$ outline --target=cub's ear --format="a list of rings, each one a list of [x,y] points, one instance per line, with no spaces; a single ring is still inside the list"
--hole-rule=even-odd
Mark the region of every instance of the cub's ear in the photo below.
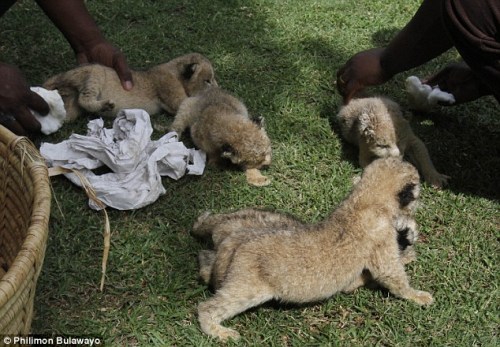
[[[264,128],[265,126],[265,121],[264,117],[260,116],[256,115],[258,116],[254,116],[250,119],[260,128]]]
[[[404,251],[408,246],[412,245],[412,243],[409,237],[409,233],[410,231],[409,227],[406,227],[402,229],[397,229],[397,240],[399,248],[400,251]]]
[[[235,153],[234,148],[230,145],[226,143],[222,145],[221,150],[221,157],[224,158],[229,159],[234,156]]]
[[[191,63],[193,64],[189,64],[185,65],[183,70],[181,74],[184,79],[186,80],[190,80],[197,71],[199,67],[199,64],[197,63]]]
[[[400,207],[403,208],[409,205],[412,201],[416,200],[416,198],[414,194],[414,190],[416,186],[414,183],[409,183],[404,186],[404,187],[398,194],[398,199]]]
[[[373,126],[370,115],[364,112],[360,115],[359,120],[359,128],[362,135],[368,138],[372,138],[376,135],[374,131]]]

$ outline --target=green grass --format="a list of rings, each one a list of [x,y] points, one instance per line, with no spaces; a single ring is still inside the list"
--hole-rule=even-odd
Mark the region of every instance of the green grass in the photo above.
[[[176,182],[164,178],[167,193],[154,204],[136,211],[110,211],[112,241],[105,290],[99,293],[103,221],[101,213],[90,210],[83,192],[62,178],[53,178],[54,199],[61,205],[52,209],[49,241],[43,270],[38,283],[33,330],[36,334],[101,335],[108,345],[215,346],[219,343],[200,332],[196,316],[196,305],[212,294],[197,279],[196,253],[204,246],[188,234],[194,220],[202,210],[225,211],[251,206],[271,207],[294,214],[309,222],[323,219],[350,190],[352,177],[360,172],[356,159],[356,150],[342,143],[331,122],[341,102],[333,81],[337,69],[356,51],[384,44],[408,21],[421,1],[358,0],[314,1],[231,0],[166,1],[108,0],[86,2],[108,39],[121,47],[133,67],[144,68],[192,51],[203,53],[213,61],[220,85],[242,98],[251,112],[265,116],[274,151],[274,163],[267,172],[273,184],[262,189],[248,186],[242,173],[208,169],[202,177],[187,176]],[[418,260],[407,268],[415,287],[433,292],[436,303],[426,309],[377,291],[362,289],[351,295],[339,294],[326,301],[306,306],[270,304],[248,311],[224,323],[242,333],[241,345],[266,346],[498,346],[499,307],[498,276],[499,232],[500,113],[497,103],[489,97],[466,105],[439,109],[434,114],[414,116],[413,129],[426,143],[438,170],[453,177],[448,188],[438,192],[424,185],[421,206],[417,215],[422,237],[418,247]],[[0,20],[0,59],[20,66],[32,84],[40,84],[49,76],[73,67],[76,61],[68,44],[31,0],[20,2]],[[405,106],[404,79],[411,74],[426,76],[458,56],[454,50],[369,92],[387,94]],[[37,141],[60,142],[72,133],[85,133],[87,119],[80,119],[52,136],[40,137]],[[153,123],[165,126],[172,121],[171,115],[154,115]]]

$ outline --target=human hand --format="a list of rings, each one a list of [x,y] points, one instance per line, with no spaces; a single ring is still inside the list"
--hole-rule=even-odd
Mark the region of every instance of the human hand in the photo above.
[[[337,89],[343,98],[344,104],[347,104],[352,98],[366,87],[382,84],[391,78],[383,69],[381,66],[381,60],[384,49],[382,48],[375,48],[360,52],[351,57],[337,72]]]
[[[84,1],[80,0],[50,1],[52,0],[36,0],[38,4],[66,38],[75,52],[78,63],[98,63],[112,68],[116,71],[124,89],[129,91],[133,86],[132,75],[125,58],[122,52],[105,39],[86,7]]]
[[[76,57],[79,64],[90,63],[98,63],[112,68],[116,71],[124,89],[129,90],[133,89],[132,75],[125,58],[122,52],[117,48],[107,41],[102,40],[97,42],[90,44],[83,48],[80,52],[76,52]]]
[[[31,91],[21,71],[16,67],[4,63],[0,63],[0,123],[18,135],[25,135],[28,133],[40,132],[41,128],[40,124],[33,115],[30,110],[31,109],[42,115],[47,115],[49,111],[49,107],[45,100],[35,93]]]
[[[451,63],[437,73],[422,81],[422,83],[428,84],[432,87],[438,86],[442,90],[452,94],[455,98],[455,104],[465,103],[479,98],[483,96],[491,94],[489,88],[484,84],[482,82],[465,62],[461,62],[457,63]]]

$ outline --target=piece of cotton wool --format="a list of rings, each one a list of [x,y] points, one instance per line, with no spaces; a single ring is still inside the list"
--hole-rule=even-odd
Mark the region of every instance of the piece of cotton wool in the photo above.
[[[437,86],[433,88],[429,85],[421,83],[420,79],[415,76],[411,76],[406,79],[406,89],[408,93],[409,99],[411,105],[414,109],[426,111],[431,109],[440,103],[451,104],[455,103],[455,99],[453,95],[449,93],[443,91]]]
[[[45,116],[41,116],[37,111],[31,110],[32,113],[41,125],[41,132],[46,135],[49,135],[59,130],[62,126],[66,118],[66,112],[62,98],[57,90],[48,90],[44,88],[40,87],[31,87],[30,89],[42,97],[46,101],[49,106],[49,113]]]

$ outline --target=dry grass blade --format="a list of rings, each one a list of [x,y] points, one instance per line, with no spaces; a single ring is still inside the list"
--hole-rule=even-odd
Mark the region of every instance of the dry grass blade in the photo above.
[[[108,257],[109,255],[111,234],[110,229],[110,224],[108,216],[106,209],[106,205],[100,200],[98,198],[92,186],[86,177],[77,170],[60,167],[53,167],[49,169],[49,177],[60,175],[60,174],[71,173],[75,174],[79,179],[87,195],[98,207],[102,208],[104,215],[105,222],[103,235],[104,239],[103,255],[102,262],[102,273],[100,285],[100,291],[103,291],[105,279],[107,264]]]

